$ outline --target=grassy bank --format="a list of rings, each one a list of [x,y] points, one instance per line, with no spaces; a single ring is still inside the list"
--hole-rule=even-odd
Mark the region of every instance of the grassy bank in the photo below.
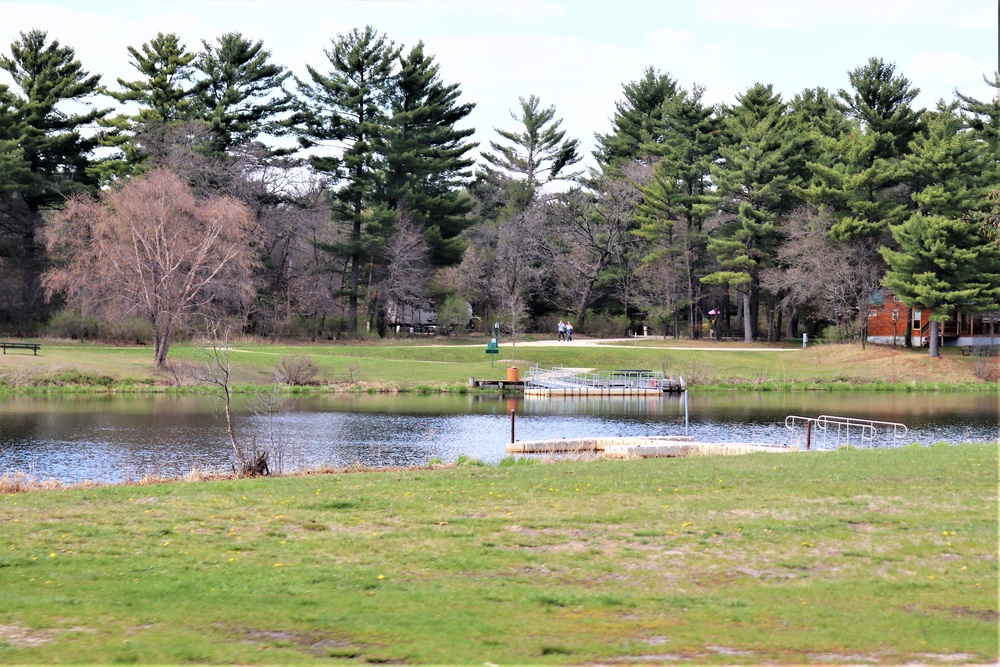
[[[215,482],[73,489],[0,496],[0,580],[5,600],[0,609],[0,661],[7,663],[548,663],[628,662],[755,663],[993,663],[997,657],[997,445],[971,445],[891,450],[633,461],[542,462]]]
[[[438,340],[425,342],[288,345],[254,342],[234,343],[230,354],[235,384],[250,387],[272,383],[276,363],[295,357],[307,357],[317,368],[316,380],[324,391],[368,391],[461,390],[472,376],[482,379],[506,379],[507,366],[517,365],[522,371],[533,364],[611,370],[618,368],[644,368],[684,376],[692,386],[702,388],[771,390],[872,388],[876,389],[931,390],[937,389],[998,390],[996,381],[983,381],[997,376],[998,360],[963,357],[955,350],[947,350],[941,359],[930,359],[924,351],[869,346],[865,351],[854,345],[820,345],[779,351],[760,344],[748,352],[743,344],[705,343],[700,347],[676,346],[670,341],[588,346],[572,344],[545,347],[504,343],[493,366],[481,343],[463,344]],[[123,348],[55,341],[45,342],[40,355],[12,353],[0,357],[0,391],[58,390],[145,391],[177,390],[184,371],[205,362],[205,347],[196,344],[174,345],[169,359],[178,373],[153,370],[150,349],[141,347]]]

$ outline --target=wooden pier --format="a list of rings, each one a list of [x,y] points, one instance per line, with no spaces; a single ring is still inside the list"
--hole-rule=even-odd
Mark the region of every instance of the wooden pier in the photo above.
[[[606,457],[620,459],[745,454],[759,452],[785,453],[798,450],[787,446],[755,443],[717,443],[695,442],[691,436],[649,436],[645,437],[595,437],[511,442],[506,445],[506,453],[511,454],[601,454]]]

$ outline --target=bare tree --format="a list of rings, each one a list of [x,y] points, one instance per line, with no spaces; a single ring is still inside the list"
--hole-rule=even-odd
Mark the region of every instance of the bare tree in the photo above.
[[[646,310],[650,318],[656,320],[662,328],[662,333],[664,337],[671,333],[670,324],[672,323],[672,334],[675,338],[679,337],[679,330],[681,315],[681,309],[685,303],[688,286],[685,273],[676,263],[664,260],[645,264],[638,272],[634,301]]]
[[[498,296],[504,317],[514,340],[526,312],[526,304],[539,288],[546,270],[551,270],[551,254],[545,239],[545,217],[542,205],[535,204],[522,212],[517,213],[500,223],[497,235],[496,262]]]
[[[258,448],[255,438],[251,438],[250,444],[236,438],[232,405],[232,370],[229,353],[229,338],[230,330],[216,322],[210,322],[207,327],[211,345],[206,352],[208,358],[202,372],[197,375],[199,380],[214,385],[218,388],[223,405],[228,437],[236,459],[235,473],[243,477],[249,477],[271,474],[268,464],[269,450]]]
[[[188,185],[170,171],[158,170],[102,195],[101,199],[74,198],[46,229],[47,245],[57,263],[43,278],[47,296],[63,293],[72,305],[87,304],[106,316],[140,313],[152,324],[154,339],[154,364],[164,366],[175,326],[193,313],[217,309],[232,310],[243,308],[255,294],[252,277],[258,261],[250,246],[258,232],[248,207],[228,197],[197,198]]]
[[[613,284],[606,272],[640,241],[632,233],[634,226],[632,210],[640,195],[630,173],[625,177],[599,176],[591,184],[593,194],[578,190],[563,197],[563,205],[550,207],[554,237],[562,250],[556,254],[561,255],[556,271],[562,290],[572,300],[578,329],[584,329],[587,309],[600,295],[600,286]],[[640,166],[625,165],[626,171],[636,171]]]
[[[412,309],[427,306],[427,286],[430,276],[429,249],[423,232],[412,221],[409,215],[404,212],[400,217],[396,225],[396,229],[386,253],[386,262],[381,268],[380,277],[372,282],[372,288],[369,292],[369,308],[377,313],[379,333],[385,335],[385,314],[389,308],[402,309],[408,307]]]
[[[874,241],[838,242],[830,239],[828,232],[832,221],[828,216],[809,208],[803,208],[793,213],[786,221],[787,240],[778,254],[779,267],[766,270],[762,276],[762,286],[783,296],[781,304],[790,309],[809,310],[834,323],[837,327],[860,337],[863,348],[865,344],[869,300],[879,287],[883,272],[883,266]]]

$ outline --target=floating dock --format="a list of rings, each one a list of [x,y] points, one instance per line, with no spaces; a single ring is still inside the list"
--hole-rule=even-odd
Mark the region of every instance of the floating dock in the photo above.
[[[752,443],[717,443],[695,442],[693,438],[686,436],[651,436],[647,437],[606,437],[559,439],[511,442],[506,445],[506,453],[514,454],[603,454],[606,458],[636,458],[677,457],[713,455],[730,455],[766,452],[784,453],[798,450],[787,446]]]
[[[685,385],[683,378],[665,377],[663,373],[645,369],[622,369],[606,372],[593,372],[562,368],[542,369],[536,365],[528,370],[524,384],[525,397],[538,396],[600,397],[615,396],[651,396],[684,391]]]

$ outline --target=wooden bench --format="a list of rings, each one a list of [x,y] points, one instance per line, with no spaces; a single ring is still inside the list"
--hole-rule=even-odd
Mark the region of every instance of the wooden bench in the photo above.
[[[17,349],[32,350],[36,357],[37,353],[41,346],[40,344],[19,342],[0,342],[0,348],[2,348],[3,354],[6,354],[7,349]]]
[[[991,357],[997,356],[998,352],[998,345],[965,345],[962,350],[962,356]]]

